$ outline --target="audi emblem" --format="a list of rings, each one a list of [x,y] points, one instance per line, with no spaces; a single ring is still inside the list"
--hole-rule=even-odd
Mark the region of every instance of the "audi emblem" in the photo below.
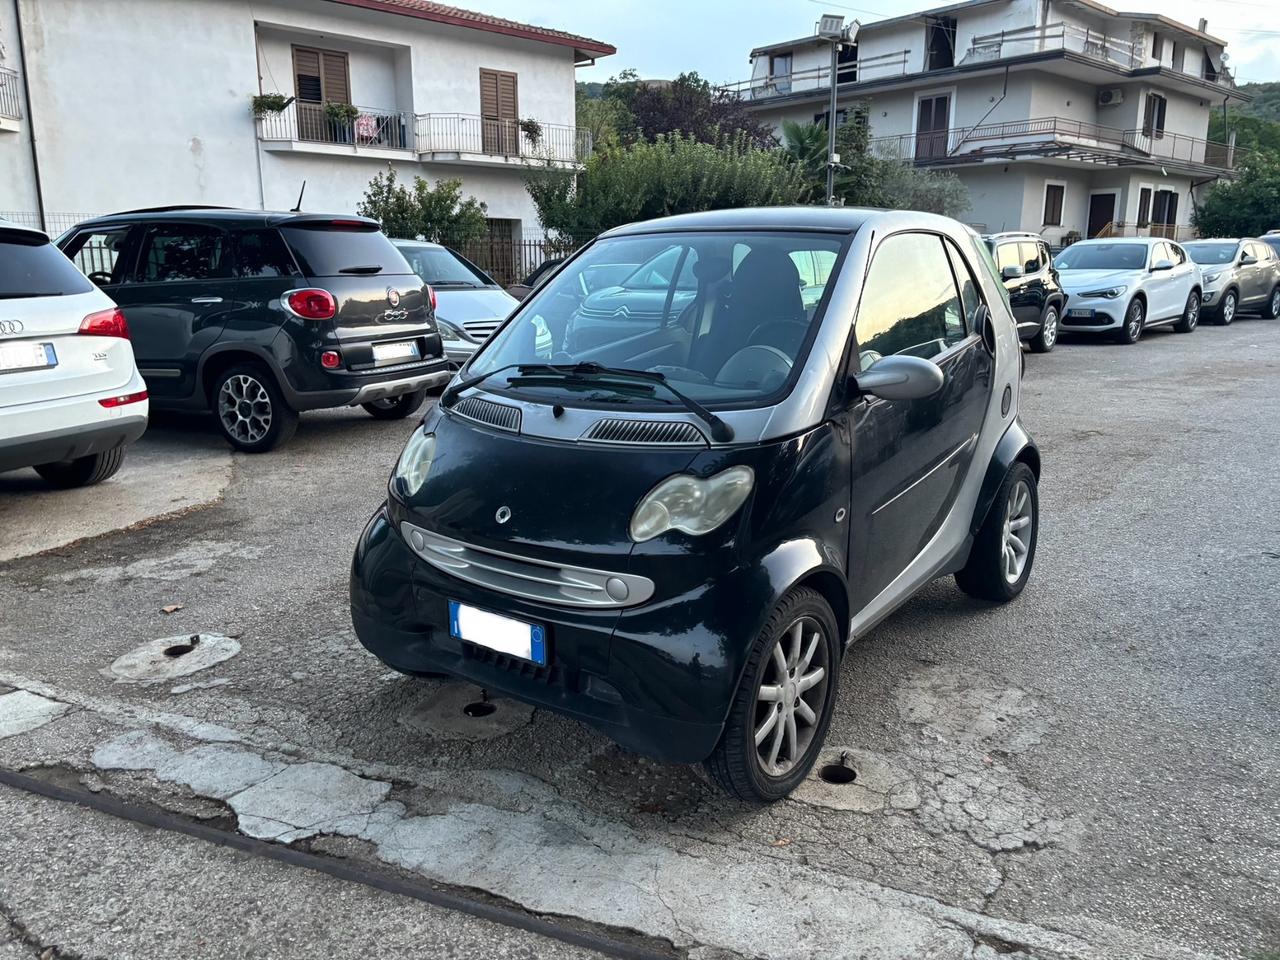
[[[401,298],[399,291],[390,286],[386,288],[386,299],[390,306],[394,308],[399,306]]]
[[[509,507],[505,505],[503,505],[496,510],[495,519],[498,524],[504,524],[510,520],[512,513]]]
[[[24,324],[20,321],[15,319],[13,320],[0,320],[0,335],[5,336],[15,336],[19,334],[24,330]]]

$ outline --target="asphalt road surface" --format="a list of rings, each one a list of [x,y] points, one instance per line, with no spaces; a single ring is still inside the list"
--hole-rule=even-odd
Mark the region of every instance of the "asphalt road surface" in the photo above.
[[[88,495],[42,493],[24,473],[0,476],[0,540],[37,544],[35,530],[114,531],[0,563],[0,959],[45,956],[395,956],[791,958],[1258,958],[1280,949],[1280,479],[1280,322],[1244,318],[1229,328],[1150,333],[1135,347],[1066,340],[1049,356],[1028,355],[1022,419],[1043,448],[1042,538],[1031,583],[1017,603],[999,609],[970,601],[947,580],[932,585],[849,653],[828,758],[858,770],[852,785],[807,781],[795,798],[761,811],[722,798],[690,768],[664,766],[627,754],[577,722],[504,700],[482,718],[464,710],[485,696],[478,688],[390,674],[355,642],[346,611],[349,554],[413,423],[379,423],[353,410],[306,415],[294,443],[272,456],[219,458],[207,424],[159,421],[135,450],[138,469]],[[195,492],[125,497],[112,484],[174,484],[199,459]],[[3,781],[6,771],[23,771],[55,798]]]

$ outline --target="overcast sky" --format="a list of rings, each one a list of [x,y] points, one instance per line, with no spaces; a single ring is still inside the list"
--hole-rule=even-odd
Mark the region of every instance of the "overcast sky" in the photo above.
[[[543,26],[559,28],[613,44],[619,52],[577,72],[580,80],[603,80],[626,67],[634,67],[646,78],[669,78],[685,70],[695,70],[716,83],[749,77],[748,54],[754,46],[810,34],[824,9],[866,22],[942,5],[946,0],[845,0],[837,4],[809,0],[509,0],[454,0],[458,5]],[[1280,79],[1280,0],[1112,0],[1113,7],[1140,12],[1159,12],[1194,26],[1200,17],[1207,17],[1209,32],[1229,42],[1230,65],[1241,82]]]

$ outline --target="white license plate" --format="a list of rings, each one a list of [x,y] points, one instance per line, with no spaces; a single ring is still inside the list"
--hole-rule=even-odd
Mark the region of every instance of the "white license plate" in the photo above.
[[[543,666],[547,663],[545,631],[542,626],[531,624],[450,600],[449,605],[450,633],[455,638],[511,656],[521,658]]]
[[[1093,309],[1083,308],[1074,308],[1067,311],[1068,316],[1077,317],[1091,318],[1095,316],[1095,312]]]
[[[419,355],[418,345],[415,341],[373,344],[373,357],[376,362],[401,359],[417,359]]]
[[[17,343],[0,344],[0,372],[8,372],[20,370],[44,368],[56,366],[57,360],[53,345],[48,343],[21,342]]]

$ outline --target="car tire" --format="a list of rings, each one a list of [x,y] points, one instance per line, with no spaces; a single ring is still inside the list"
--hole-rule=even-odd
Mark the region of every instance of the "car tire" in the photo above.
[[[1139,298],[1135,298],[1130,303],[1126,311],[1123,324],[1115,333],[1115,339],[1120,343],[1126,345],[1134,344],[1140,340],[1145,326],[1145,302]]]
[[[1271,292],[1262,310],[1262,316],[1266,319],[1275,319],[1280,316],[1280,285],[1277,285]]]
[[[402,395],[368,403],[362,404],[363,409],[371,416],[379,420],[396,420],[405,418],[411,415],[421,407],[428,393],[424,389]]]
[[[1233,289],[1225,292],[1215,314],[1215,320],[1218,325],[1230,325],[1238,312],[1239,301],[1237,292]]]
[[[975,537],[965,567],[955,574],[956,583],[965,593],[979,599],[1002,603],[1011,601],[1021,593],[1031,573],[1038,540],[1038,489],[1035,474],[1027,464],[1019,462],[1011,467],[998,489],[982,526]],[[1021,543],[1021,553],[1016,544]]]
[[[298,424],[298,413],[289,407],[273,375],[264,365],[247,363],[232,367],[218,375],[211,392],[210,402],[222,434],[235,449],[248,453],[263,453],[275,449],[293,436]]]
[[[1199,291],[1193,289],[1190,293],[1186,302],[1183,313],[1178,321],[1174,324],[1172,329],[1178,333],[1190,333],[1195,330],[1199,322],[1202,299]]]
[[[35,469],[42,478],[53,487],[64,489],[94,485],[109,478],[119,471],[125,459],[124,446],[111,450],[84,456],[70,460],[37,465]]]
[[[752,803],[769,803],[785,798],[805,779],[820,753],[838,692],[841,641],[837,621],[828,603],[817,591],[800,586],[782,597],[753,643],[719,743],[703,765],[712,780],[730,795]]]
[[[1042,317],[1040,329],[1029,341],[1032,351],[1038,353],[1046,353],[1051,351],[1056,344],[1058,336],[1060,319],[1058,305],[1050,304],[1046,308]]]

